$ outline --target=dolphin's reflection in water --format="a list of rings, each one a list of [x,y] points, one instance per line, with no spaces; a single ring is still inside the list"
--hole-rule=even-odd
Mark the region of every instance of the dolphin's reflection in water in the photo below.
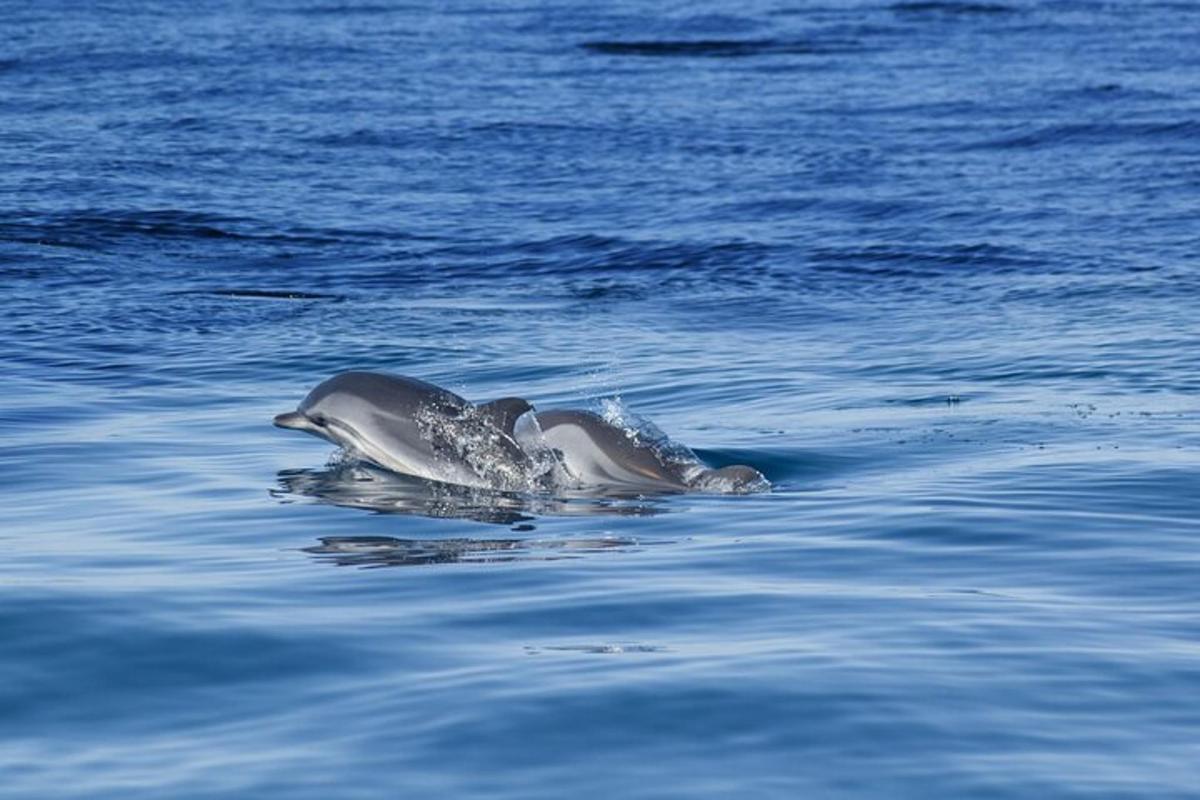
[[[360,462],[347,462],[319,470],[304,469],[279,471],[278,486],[271,494],[285,503],[305,498],[324,503],[382,513],[394,513],[446,519],[457,519],[511,526],[514,531],[526,533],[534,530],[533,520],[542,515],[595,515],[644,516],[664,512],[663,499],[623,495],[582,494],[563,497],[502,492],[435,482],[391,472]],[[575,558],[601,552],[632,552],[647,544],[628,537],[597,536],[586,538],[451,538],[405,539],[386,536],[320,536],[319,544],[301,549],[319,560],[338,565],[367,568],[455,563],[481,563]]]
[[[395,473],[360,462],[347,462],[320,470],[304,469],[283,470],[277,474],[278,486],[271,494],[285,503],[300,498],[310,498],[324,503],[385,513],[397,513],[439,518],[460,519],[506,525],[519,525],[544,515],[616,516],[647,516],[665,511],[663,499],[626,494],[572,493],[566,496],[505,492],[441,483]],[[532,526],[517,528],[532,531]]]
[[[639,548],[638,541],[629,538],[601,537],[590,539],[479,539],[464,538],[419,540],[377,536],[342,537],[320,537],[320,544],[301,549],[321,560],[340,566],[369,568],[457,563],[489,563],[525,560],[554,560],[579,557],[603,551],[633,551]]]

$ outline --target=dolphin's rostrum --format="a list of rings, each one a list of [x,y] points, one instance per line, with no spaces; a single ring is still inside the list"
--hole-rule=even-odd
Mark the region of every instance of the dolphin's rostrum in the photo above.
[[[673,458],[658,446],[590,412],[573,410],[534,412],[527,400],[511,396],[476,406],[442,387],[409,377],[357,371],[342,373],[321,383],[292,411],[274,417],[276,426],[301,430],[328,440],[359,457],[395,472],[458,485],[504,490],[591,489],[663,493],[694,491],[742,493],[766,490],[770,485],[756,469],[739,465],[710,470],[697,460]]]

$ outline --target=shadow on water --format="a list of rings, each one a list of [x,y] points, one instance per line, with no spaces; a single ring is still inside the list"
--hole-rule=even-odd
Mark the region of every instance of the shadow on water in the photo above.
[[[492,539],[464,538],[417,540],[380,536],[359,536],[343,537],[320,537],[320,544],[301,549],[318,560],[340,566],[367,568],[414,566],[455,563],[495,563],[519,561],[545,561],[577,558],[601,552],[634,552],[642,547],[637,540],[623,537],[599,537],[587,539]]]
[[[289,469],[278,472],[278,486],[270,494],[284,503],[304,498],[334,505],[383,513],[396,513],[443,519],[457,519],[502,525],[516,525],[518,530],[532,530],[534,526],[525,524],[542,515],[571,516],[650,516],[666,511],[664,498],[622,494],[574,494],[567,496],[505,492],[446,484],[398,474],[359,462],[352,462],[321,469]]]

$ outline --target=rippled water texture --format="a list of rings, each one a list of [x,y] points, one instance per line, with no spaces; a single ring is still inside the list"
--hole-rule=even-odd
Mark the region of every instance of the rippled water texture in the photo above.
[[[393,5],[277,1],[109,4],[0,2],[0,375],[0,797],[6,798],[921,798],[1195,798],[1200,781],[1200,237],[1200,11],[1194,3],[990,2]],[[534,498],[434,487],[333,457],[332,446],[270,425],[321,380],[347,368],[415,375],[477,401],[517,393],[543,408],[623,406],[714,464],[752,463],[775,484],[769,495]]]

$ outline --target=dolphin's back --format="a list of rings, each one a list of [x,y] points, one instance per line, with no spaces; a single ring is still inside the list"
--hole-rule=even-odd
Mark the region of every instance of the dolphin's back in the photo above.
[[[591,412],[572,410],[537,412],[536,417],[548,446],[557,451],[564,467],[575,479],[584,483],[662,491],[683,491],[688,487],[676,468],[665,461],[653,448],[629,436],[625,431]]]
[[[437,386],[411,377],[360,371],[352,371],[339,374],[319,384],[299,405],[299,410],[304,413],[319,411],[319,406],[336,404],[350,397],[385,414],[410,417],[422,410],[454,415],[460,414],[470,405],[461,396]]]

